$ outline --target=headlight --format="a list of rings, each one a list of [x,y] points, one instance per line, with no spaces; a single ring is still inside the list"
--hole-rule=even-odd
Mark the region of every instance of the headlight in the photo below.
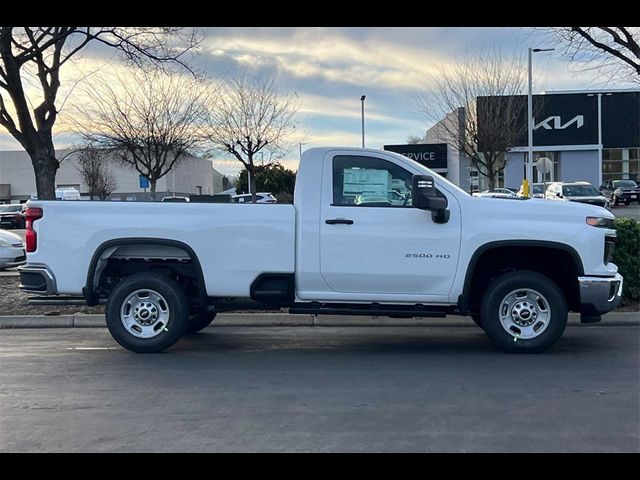
[[[619,188],[618,188],[614,191],[614,195],[618,197],[622,196],[623,194],[622,190]]]
[[[614,219],[607,218],[601,217],[586,217],[586,224],[596,227],[614,229]]]
[[[0,239],[0,247],[10,247],[12,246],[11,243],[3,239]]]

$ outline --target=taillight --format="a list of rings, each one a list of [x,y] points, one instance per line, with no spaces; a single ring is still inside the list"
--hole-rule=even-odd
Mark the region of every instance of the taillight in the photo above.
[[[35,208],[31,207],[26,209],[25,213],[26,233],[25,237],[26,247],[26,251],[29,253],[35,252],[37,248],[37,234],[33,227],[33,222],[43,217],[43,210],[40,208]]]

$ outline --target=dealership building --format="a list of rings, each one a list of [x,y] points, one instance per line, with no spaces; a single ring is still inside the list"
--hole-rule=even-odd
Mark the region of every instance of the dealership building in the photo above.
[[[534,121],[533,126],[533,182],[543,182],[542,174],[535,168],[535,162],[543,156],[553,161],[553,170],[546,175],[545,181],[587,181],[596,186],[609,179],[637,179],[640,171],[640,89],[633,90],[553,91],[533,96]],[[468,192],[486,189],[486,180],[474,167],[467,156],[460,152],[450,135],[452,126],[463,131],[467,108],[458,108],[426,131],[425,144],[413,145],[389,145],[384,148],[411,156],[446,177]],[[498,185],[518,189],[524,177],[526,156],[528,155],[526,128],[506,155],[506,167],[498,176]],[[477,101],[492,102],[504,102],[506,97],[481,97]],[[526,95],[516,99],[526,106]],[[522,111],[522,121],[526,123],[526,111]],[[456,138],[464,138],[461,132]]]
[[[156,186],[156,199],[173,195],[181,196],[214,194],[223,190],[223,175],[214,169],[211,159],[188,155],[185,159],[180,161],[172,171],[158,180]],[[0,151],[0,203],[18,203],[36,197],[36,186],[33,168],[29,155],[24,151]],[[121,165],[106,155],[103,161],[107,161],[116,182],[116,189],[108,198],[113,201],[125,201],[146,200],[150,198],[146,179],[140,178],[140,174],[132,168]],[[57,158],[62,160],[56,176],[56,188],[76,188],[83,198],[88,199],[88,189],[80,174],[79,161],[79,153],[68,150],[60,150],[55,152]]]

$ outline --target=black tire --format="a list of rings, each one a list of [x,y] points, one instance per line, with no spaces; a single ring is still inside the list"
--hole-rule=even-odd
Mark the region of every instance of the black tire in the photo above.
[[[199,332],[205,328],[209,326],[216,316],[217,312],[207,311],[205,312],[201,312],[190,316],[188,324],[184,334],[194,334]]]
[[[187,299],[181,287],[173,280],[163,275],[152,273],[137,273],[121,280],[111,292],[105,311],[107,326],[113,338],[123,347],[137,353],[155,353],[160,352],[174,345],[183,335],[187,327],[189,319],[189,307]],[[136,291],[145,289],[153,290],[161,295],[166,302],[169,314],[167,322],[156,336],[149,338],[138,338],[126,329],[121,318],[121,309],[127,297]]]
[[[568,313],[567,302],[560,288],[549,278],[536,272],[528,271],[517,271],[502,275],[492,282],[483,296],[481,311],[482,326],[493,343],[504,351],[516,353],[537,353],[547,349],[557,342],[566,328]],[[537,291],[546,298],[550,312],[549,319],[546,329],[537,336],[529,339],[518,338],[510,333],[502,326],[499,315],[500,304],[509,293],[519,289],[529,289]]]
[[[472,314],[474,315],[470,315],[475,324],[479,327],[484,330],[484,325],[483,327],[482,320],[480,314]]]

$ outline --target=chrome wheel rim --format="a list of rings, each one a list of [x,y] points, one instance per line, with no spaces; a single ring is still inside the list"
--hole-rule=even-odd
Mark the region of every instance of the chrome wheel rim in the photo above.
[[[121,321],[125,329],[132,335],[139,338],[153,338],[166,330],[170,317],[170,312],[168,304],[163,296],[154,290],[146,289],[139,289],[130,294],[123,302],[121,308]]]
[[[499,306],[499,316],[501,324],[504,330],[516,339],[532,339],[537,337],[543,333],[547,328],[549,324],[551,316],[551,309],[548,300],[540,293],[532,289],[524,288],[513,290],[504,297]]]

